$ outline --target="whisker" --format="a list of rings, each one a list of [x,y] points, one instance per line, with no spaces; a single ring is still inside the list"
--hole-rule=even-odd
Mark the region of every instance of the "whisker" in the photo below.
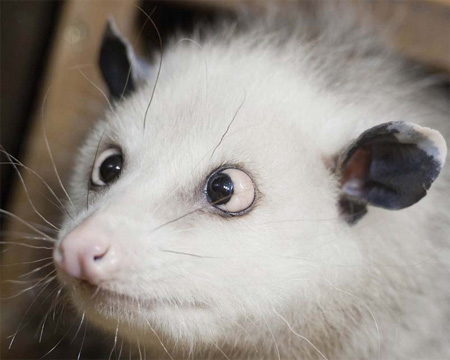
[[[93,294],[90,298],[90,300],[93,300],[97,295],[101,289],[102,288],[98,287],[97,288]]]
[[[45,326],[48,316],[51,312],[53,310],[53,306],[56,305],[55,300],[55,298],[50,305],[49,309],[46,313],[42,321],[41,320],[42,325],[39,325],[38,328],[41,327],[41,329],[39,339],[39,343],[41,343]],[[54,289],[50,294],[50,295],[57,291],[57,293],[55,297],[56,298],[58,297],[61,290],[61,287]]]
[[[183,42],[189,42],[193,44],[199,48],[202,54],[204,60],[205,72],[205,86],[204,105],[205,110],[206,112],[207,102],[206,104],[207,99],[208,89],[208,68],[206,55],[205,55],[203,47],[196,41],[190,38],[182,38],[177,42],[177,46]]]
[[[36,260],[24,262],[20,262],[7,264],[0,264],[0,267],[13,266],[21,265],[32,264],[44,261],[45,260],[50,260],[54,258],[52,257],[47,257],[43,258]]]
[[[138,337],[137,339],[137,344],[139,355],[139,359],[142,360],[142,355],[140,345]]]
[[[69,343],[72,344],[74,342],[81,328],[85,318],[85,310],[82,315],[81,321],[79,326],[71,342]]]
[[[59,209],[65,212],[71,219],[72,217],[70,213],[69,213],[64,205],[56,194],[50,186],[47,181],[44,180],[42,176],[40,176],[37,172],[30,168],[25,165],[16,158],[10,154],[8,153],[3,149],[4,150],[0,150],[0,152],[2,152],[9,155],[10,158],[14,160],[16,166],[18,166],[23,167],[26,171],[30,173],[36,177],[44,184],[47,189],[51,194],[57,200],[58,204],[56,204],[46,196],[40,192],[41,195],[48,201],[53,204]],[[0,163],[2,165],[11,165],[11,162],[3,162],[5,163]]]
[[[205,160],[210,159],[211,159],[212,155],[209,156],[209,158],[208,158],[208,154],[215,151],[220,144],[220,142],[218,146],[217,144],[215,147],[208,150],[205,153],[200,159],[195,166],[192,167],[189,173],[190,174],[194,172]],[[185,183],[181,182],[173,189],[172,194],[169,198],[176,196],[176,190],[177,190]],[[155,212],[158,212],[162,207],[164,204],[162,201],[161,204],[156,207]],[[217,201],[220,201],[226,198],[227,197],[225,197]],[[225,134],[221,137],[223,137],[227,134]],[[243,105],[241,103],[240,107]],[[243,94],[246,96],[246,93]],[[244,100],[245,102],[245,98],[244,96]],[[202,209],[201,207],[199,210]],[[237,116],[237,114],[234,115]],[[239,107],[238,110],[239,112]]]
[[[125,84],[121,94],[119,102],[120,101],[122,101],[132,72],[132,68],[131,63],[129,69],[127,76]],[[148,19],[146,19],[139,32],[134,42],[133,43],[132,48],[135,48],[147,23],[148,23]],[[153,10],[150,14],[149,16],[151,17],[156,9],[157,7],[156,5]]]
[[[39,297],[54,279],[55,278],[51,279],[47,281],[47,283],[40,291],[28,307],[26,311],[24,313],[17,327],[17,329],[13,335],[12,333],[12,338],[8,347],[8,349],[12,349],[11,348],[18,333],[23,329],[22,325],[25,319],[27,314],[28,314],[32,307]]]
[[[113,347],[110,352],[108,360],[111,360],[112,355],[116,347],[117,343],[118,334],[119,328],[119,317],[117,320],[117,324],[114,338],[114,342]]]
[[[42,266],[36,268],[27,273],[20,275],[19,278],[21,278],[26,277],[35,273],[39,271],[52,265],[53,265],[53,262],[51,260],[50,262]]]
[[[163,56],[163,48],[162,39],[159,31],[156,25],[149,14],[146,13],[142,8],[135,4],[132,4],[141,11],[147,18],[152,24],[154,28],[158,38],[160,50],[160,59],[157,73],[154,86],[153,87],[150,99],[144,115],[143,129],[145,130],[147,116],[155,93],[156,87],[159,81],[162,66]],[[156,10],[156,6],[155,8],[152,12],[152,15],[155,10]]]
[[[52,302],[51,308],[53,309],[52,320],[54,321],[55,319],[56,309],[59,304],[58,300],[62,290],[63,290],[63,286],[66,284],[62,284],[64,285],[61,285],[53,301],[55,304],[55,306],[54,307]]]
[[[48,153],[51,160],[56,177],[61,188],[71,205],[73,210],[75,209],[74,205],[70,197],[63,184],[55,163],[53,156],[48,139],[48,137],[45,125],[45,120],[44,111],[46,102],[51,89],[51,85],[47,91],[44,97],[41,112],[41,120],[44,137],[45,142]]]
[[[247,94],[244,91],[244,97],[242,101],[236,111],[233,117],[228,125],[219,142],[213,150],[213,151],[210,157],[210,161],[213,158],[214,154],[217,149],[222,143],[224,139],[231,127],[231,126],[235,120],[239,112],[243,106],[245,102]]]
[[[341,220],[337,217],[333,218],[315,219],[289,219],[283,220],[271,221],[260,223],[253,224],[258,226],[262,225],[273,224],[281,223],[300,222],[328,222],[337,221]]]
[[[35,228],[44,232],[49,236],[54,233],[56,234],[57,232],[56,230],[52,228],[47,226],[47,225],[41,223],[37,223],[32,221],[27,221],[27,222],[35,227]]]
[[[0,214],[2,214],[10,216],[24,225],[33,230],[37,233],[45,237],[50,240],[54,241],[56,241],[43,232],[39,230],[34,226],[33,226],[28,222],[24,220],[18,216],[10,212],[3,209],[0,209]]]
[[[106,129],[105,129],[102,134],[97,145],[96,151],[94,157],[94,159],[92,163],[90,174],[92,174],[95,164],[98,154],[101,143],[106,131]],[[91,181],[89,178],[87,185],[86,204],[86,209],[89,209],[89,201],[90,185]]]
[[[56,323],[54,330],[54,334],[56,334],[59,324],[60,323],[66,306],[68,302],[65,302],[61,308],[61,310]]]
[[[196,212],[209,207],[209,206],[217,204],[226,199],[230,198],[233,194],[222,197],[211,203],[190,211],[174,219],[168,221],[162,224],[151,230],[149,234],[150,234],[168,225],[176,222]],[[245,191],[254,191],[254,189],[249,189]]]
[[[220,257],[218,257],[204,256],[196,254],[184,252],[170,250],[162,249],[161,252],[165,252],[177,254],[189,256],[200,258],[216,259]]]
[[[11,235],[12,236],[3,237],[6,239],[10,242],[14,241],[15,243],[16,241],[17,240],[30,240],[43,241],[53,243],[55,243],[55,241],[39,236],[18,236],[14,237]]]
[[[201,207],[188,212],[176,218],[166,222],[150,231],[150,234],[168,225],[178,221],[200,210],[205,207]]]
[[[85,327],[83,336],[79,352],[78,353],[77,360],[80,360],[81,353],[84,343],[86,335],[87,327],[88,324],[86,320],[85,325]]]
[[[216,348],[227,360],[231,360],[223,351],[216,343],[214,344]]]
[[[2,280],[2,283],[8,283],[12,284],[23,285],[32,283],[37,286],[41,285],[38,283],[46,278],[45,276],[42,277],[37,279],[23,280],[16,280],[12,279]]]
[[[52,247],[37,246],[23,243],[7,241],[0,241],[0,244],[7,245],[13,245],[20,246],[37,249],[42,249],[51,250],[54,248]]]
[[[51,353],[64,339],[70,331],[75,323],[76,322],[76,318],[68,329],[64,334],[63,336],[47,353],[43,355],[40,359],[42,359]]]
[[[314,348],[323,359],[328,360],[328,358],[313,344],[310,340],[305,337],[301,335],[296,332],[285,318],[281,315],[273,308],[272,309],[275,313],[288,327],[291,332],[295,335],[303,339],[304,340]]]
[[[381,360],[381,336],[378,324],[376,319],[372,311],[365,301],[361,298],[360,297],[349,292],[339,288],[333,285],[329,280],[325,280],[325,282],[329,284],[329,286],[338,291],[348,295],[355,298],[359,300],[362,304],[368,311],[374,322],[377,334],[378,340],[378,354],[379,354],[378,358]]]
[[[82,69],[90,68],[94,68],[94,64],[86,63],[88,64],[78,64],[69,68],[68,69],[68,70],[73,71],[73,70],[77,70],[77,68]]]
[[[46,285],[45,288],[50,283],[57,278],[57,274],[49,278],[49,274],[50,275],[57,271],[55,270],[54,270],[42,278],[38,281],[32,286],[22,290],[18,293],[14,295],[8,297],[4,297],[0,298],[0,300],[8,300],[19,296],[30,290],[42,285]],[[16,280],[4,280],[13,283],[18,283],[18,281]]]
[[[38,211],[30,197],[29,192],[22,175],[21,174],[16,165],[9,156],[9,154],[5,152],[3,152],[8,158],[11,162],[11,164],[15,170],[20,182],[21,182],[26,198],[32,209],[45,223],[56,230],[60,229],[57,227],[49,221]]]
[[[160,343],[164,350],[167,354],[171,360],[175,360],[174,359],[168,351],[166,347],[163,343],[160,338],[156,332],[150,324],[150,323],[146,318],[145,322],[146,321],[151,330],[154,334]]]
[[[44,330],[48,316],[50,313],[50,311],[47,311],[43,319],[42,324],[43,325],[40,325],[41,328],[38,343],[41,344],[42,342],[42,341]]]
[[[103,90],[85,75],[83,71],[78,67],[75,67],[75,68],[92,86],[100,92],[102,96],[106,99],[108,106],[110,110],[116,118],[120,121],[120,119],[115,111],[113,106],[109,98]]]
[[[124,339],[122,338],[121,344],[118,356],[118,360],[120,360],[121,354],[122,354]]]

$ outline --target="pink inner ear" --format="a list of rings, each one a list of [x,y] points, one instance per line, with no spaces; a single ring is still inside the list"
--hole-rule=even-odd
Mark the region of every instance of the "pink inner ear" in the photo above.
[[[342,178],[341,183],[342,188],[345,193],[351,196],[361,196],[362,194],[365,182],[370,169],[370,165],[372,160],[372,148],[369,146],[358,148],[347,162],[345,168]]]

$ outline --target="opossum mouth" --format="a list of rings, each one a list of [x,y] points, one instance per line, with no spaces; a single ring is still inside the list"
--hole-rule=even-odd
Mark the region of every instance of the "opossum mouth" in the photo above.
[[[132,296],[130,295],[93,285],[85,281],[78,281],[73,290],[82,298],[84,303],[88,300],[91,305],[95,303],[108,304],[135,306],[141,308],[152,309],[161,306],[169,306],[179,308],[187,308],[206,309],[210,306],[204,303],[196,301],[182,301],[179,299],[167,299],[155,298],[147,299]]]

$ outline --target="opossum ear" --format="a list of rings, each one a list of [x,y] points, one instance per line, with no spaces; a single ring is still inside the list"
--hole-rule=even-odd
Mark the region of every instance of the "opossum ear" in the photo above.
[[[131,45],[121,36],[112,18],[108,18],[101,46],[99,61],[100,69],[108,87],[111,95],[114,99],[118,99],[131,93],[143,82],[150,76],[150,65],[140,59],[135,55]]]
[[[424,128],[412,123],[400,122],[389,122],[374,127],[364,132],[343,151],[338,158],[336,167],[341,183],[341,192],[340,203],[341,213],[348,223],[356,223],[367,211],[366,206],[370,205],[393,210],[409,207],[425,196],[432,183],[437,177],[444,163],[447,151],[445,140],[439,132],[429,128]]]

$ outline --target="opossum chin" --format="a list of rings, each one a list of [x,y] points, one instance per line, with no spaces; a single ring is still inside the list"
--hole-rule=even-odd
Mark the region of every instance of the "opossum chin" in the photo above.
[[[220,321],[220,317],[213,307],[200,302],[153,298],[141,299],[124,294],[94,286],[84,281],[76,281],[69,288],[71,298],[79,312],[93,324],[111,333],[118,331],[131,342],[136,342],[137,338],[142,344],[156,337],[168,341],[175,341],[180,344],[187,344],[198,343],[201,339],[201,343],[213,343],[222,337],[227,326]]]

